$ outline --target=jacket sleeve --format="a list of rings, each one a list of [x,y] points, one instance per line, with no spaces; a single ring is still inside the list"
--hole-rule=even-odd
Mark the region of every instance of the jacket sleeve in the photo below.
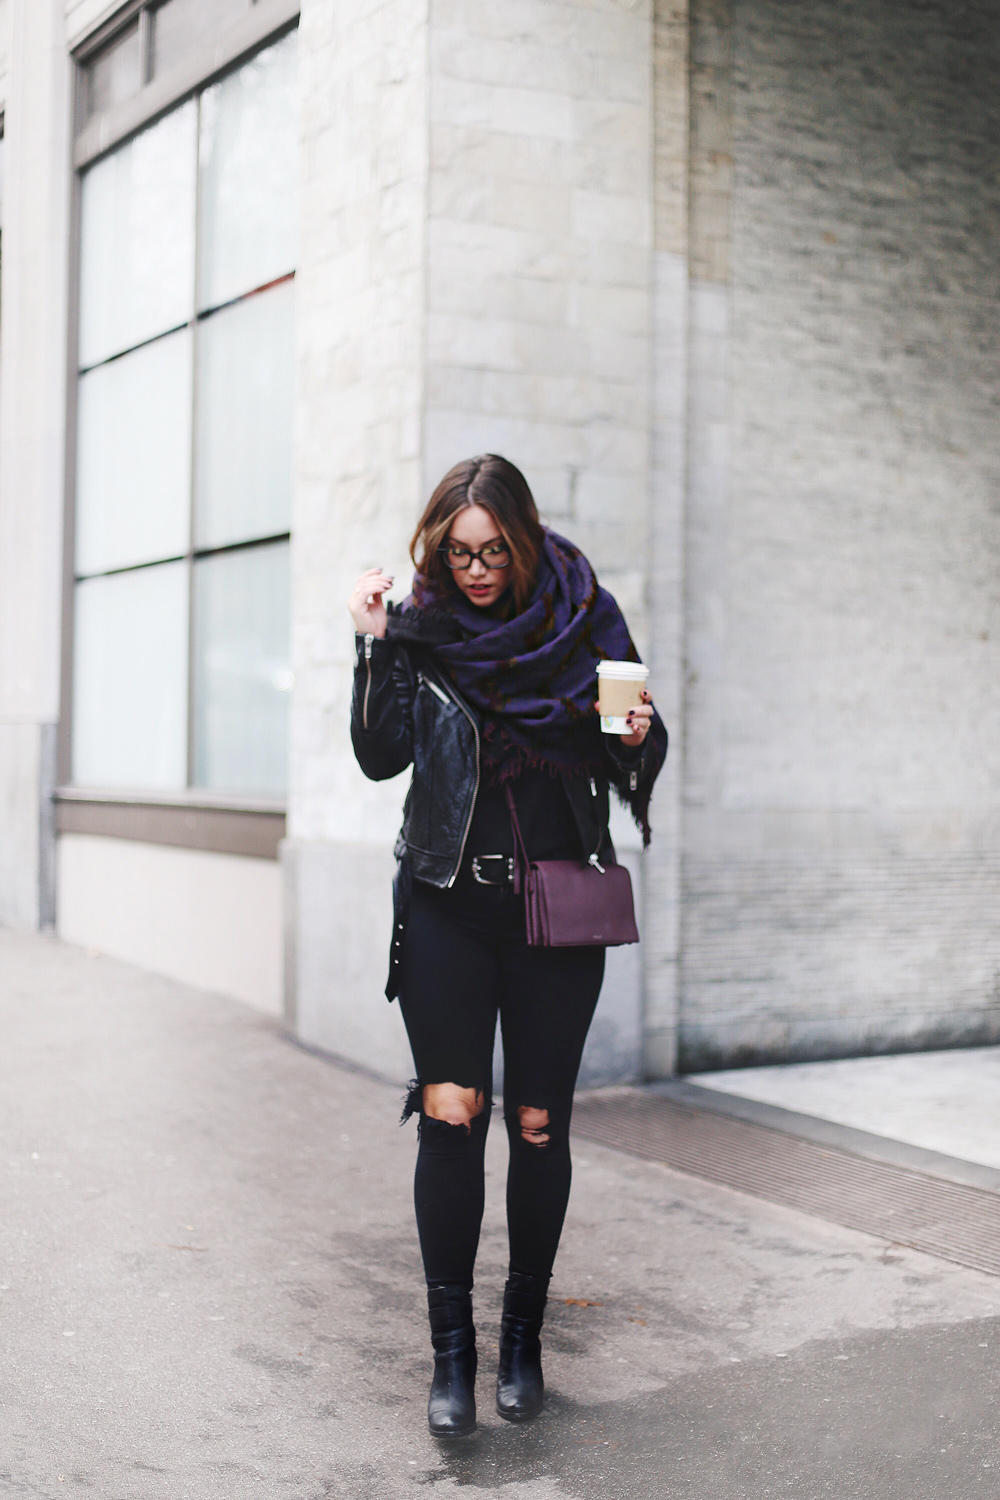
[[[406,652],[389,640],[358,635],[351,718],[351,738],[356,757],[364,774],[371,780],[386,780],[405,770],[412,760],[413,749],[412,699],[413,691],[412,676]]]
[[[632,793],[653,783],[661,769],[667,753],[667,730],[655,709],[653,723],[644,743],[637,747],[625,745],[618,735],[603,735],[605,756],[609,778],[622,794]]]

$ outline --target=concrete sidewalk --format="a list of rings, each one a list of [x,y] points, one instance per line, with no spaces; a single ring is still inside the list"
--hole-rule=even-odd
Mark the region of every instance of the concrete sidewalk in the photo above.
[[[45,1498],[83,1491],[106,1500],[389,1500],[421,1491],[530,1500],[610,1500],[639,1497],[913,1500],[1000,1496],[996,1395],[1000,1361],[1000,1281],[588,1143],[578,1145],[573,1203],[557,1268],[546,1345],[550,1406],[535,1426],[512,1431],[491,1413],[497,1306],[504,1268],[502,1131],[491,1132],[489,1202],[477,1291],[481,1346],[481,1432],[463,1445],[435,1446],[424,1428],[429,1361],[410,1197],[413,1133],[397,1129],[398,1092],[297,1049],[254,1012],[45,939],[0,932],[0,1115],[3,1212],[0,1221],[0,1493]]]
[[[803,1113],[970,1162],[1000,1169],[1000,1046],[741,1069],[696,1075],[690,1080],[697,1085]]]

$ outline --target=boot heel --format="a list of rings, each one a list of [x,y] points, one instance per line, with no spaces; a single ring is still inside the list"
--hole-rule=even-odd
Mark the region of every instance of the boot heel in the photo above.
[[[477,1357],[470,1291],[466,1286],[440,1283],[428,1285],[428,1304],[434,1359],[434,1372],[428,1404],[428,1424],[431,1435],[438,1438],[458,1438],[470,1435],[476,1428],[475,1382],[477,1367]]]

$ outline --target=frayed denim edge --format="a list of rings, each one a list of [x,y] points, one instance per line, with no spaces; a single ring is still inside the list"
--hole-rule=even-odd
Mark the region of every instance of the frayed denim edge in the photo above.
[[[422,1107],[423,1082],[419,1078],[411,1080],[408,1085],[399,1122],[400,1126],[404,1126],[411,1116],[417,1115],[417,1132],[419,1138],[424,1117]],[[495,1101],[490,1090],[483,1088],[476,1088],[476,1093],[482,1093],[484,1097],[484,1105],[481,1115],[489,1115],[495,1107]],[[461,1085],[465,1087],[476,1087],[473,1085]]]

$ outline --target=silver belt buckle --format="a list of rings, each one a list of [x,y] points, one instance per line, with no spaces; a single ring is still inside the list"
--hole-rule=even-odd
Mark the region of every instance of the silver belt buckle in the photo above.
[[[490,854],[481,856],[474,856],[471,862],[471,870],[474,880],[478,883],[485,886],[498,887],[513,881],[514,861],[513,856],[505,856],[501,854]],[[485,878],[482,867],[484,863],[492,863],[500,861],[505,867],[503,878],[499,880],[490,880]]]

